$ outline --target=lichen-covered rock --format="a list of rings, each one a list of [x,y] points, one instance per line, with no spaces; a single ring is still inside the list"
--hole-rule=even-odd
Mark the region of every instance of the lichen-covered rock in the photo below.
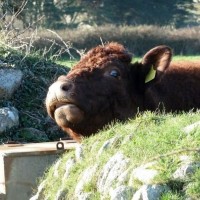
[[[90,193],[83,193],[79,195],[78,194],[77,199],[80,200],[92,200],[92,194]]]
[[[189,174],[190,175],[194,173],[196,169],[200,168],[200,163],[192,162],[188,163],[183,163],[173,174],[173,178],[176,179],[183,180],[187,178]]]
[[[84,157],[83,145],[82,144],[78,144],[76,147],[75,152],[76,161],[82,161]]]
[[[159,200],[162,194],[163,193],[168,191],[171,189],[168,186],[164,185],[143,185],[134,195],[132,199],[133,200]]]
[[[118,152],[113,156],[112,156],[103,168],[103,169],[100,173],[97,184],[98,191],[102,194],[107,194],[111,188],[113,184],[116,184],[116,181],[121,174],[125,171],[126,171],[128,167],[129,159],[125,157],[122,153]]]
[[[154,169],[150,169],[157,164],[155,163],[157,162],[150,162],[152,163],[148,163],[133,170],[131,175],[130,182],[133,182],[134,179],[138,180],[144,184],[151,184],[154,178],[158,175],[158,171]]]
[[[128,182],[130,178],[131,168],[129,168],[123,172],[117,179],[116,187],[117,186],[119,186],[124,184]]]
[[[82,176],[75,189],[75,196],[78,197],[83,196],[84,192],[84,186],[90,182],[95,174],[97,169],[97,165],[95,165],[93,166],[88,168],[84,171]]]
[[[135,134],[134,132],[129,134],[124,138],[124,141],[123,139],[122,144],[126,144],[127,142],[131,141]]]
[[[18,88],[21,83],[22,78],[23,74],[21,70],[13,69],[0,69],[0,99],[7,99],[11,97],[14,91]]]
[[[200,121],[194,123],[190,125],[189,125],[184,128],[183,127],[183,131],[187,134],[189,134],[198,128],[200,128]]]
[[[122,185],[118,187],[113,190],[110,191],[110,199],[113,200],[131,200],[133,196],[134,192],[134,189],[131,187],[123,185]]]
[[[46,180],[45,180],[41,183],[40,184],[37,189],[37,193],[28,200],[38,200],[42,199],[42,193],[44,189],[46,182]]]
[[[57,192],[55,200],[60,200],[65,199],[66,196],[68,191],[65,189],[61,189]]]
[[[75,164],[75,159],[71,158],[69,159],[68,159],[66,163],[65,171],[62,181],[63,179],[63,182],[69,177],[70,173],[70,172]]]
[[[19,125],[19,118],[17,109],[13,107],[3,107],[5,108],[0,108],[0,133],[2,133],[7,130],[13,127],[15,127]]]
[[[54,171],[53,176],[57,178],[59,177],[59,170],[58,169],[61,163],[61,159],[60,159],[55,163],[54,167]]]
[[[120,137],[116,137],[118,136],[115,137],[110,139],[104,142],[104,143],[101,148],[100,148],[98,152],[98,156],[102,156],[100,155],[107,149],[112,146],[118,141]]]

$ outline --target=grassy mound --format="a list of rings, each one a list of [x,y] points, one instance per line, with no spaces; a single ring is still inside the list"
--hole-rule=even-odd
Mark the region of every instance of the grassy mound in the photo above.
[[[28,56],[12,49],[1,46],[0,49],[0,55],[1,67],[12,68],[20,69],[23,73],[23,77],[22,84],[14,94],[11,99],[7,100],[0,100],[0,107],[12,106],[16,107],[19,112],[20,126],[16,129],[7,131],[6,133],[0,135],[0,139],[1,143],[3,143],[11,140],[21,142],[39,142],[53,140],[57,139],[64,136],[64,132],[57,130],[53,133],[48,132],[49,127],[53,126],[52,122],[47,118],[47,114],[44,102],[49,87],[52,82],[56,80],[59,75],[66,74],[69,68],[59,65],[48,59],[48,60],[42,58],[35,53],[33,54],[29,54]],[[33,128],[45,133],[45,134],[41,134],[31,135],[29,131],[28,133],[26,128]],[[46,134],[48,137],[42,137]]]
[[[130,173],[128,178],[123,184],[134,188],[135,192],[143,184],[137,180],[130,180],[131,170],[144,164],[154,161],[157,163],[154,167],[160,173],[153,179],[152,184],[164,184],[170,186],[170,191],[162,195],[162,200],[175,200],[186,199],[186,197],[190,197],[193,199],[200,199],[200,170],[198,169],[184,180],[177,181],[172,178],[172,175],[181,164],[180,160],[180,156],[189,156],[193,162],[200,162],[200,157],[199,153],[200,147],[200,128],[194,129],[191,133],[187,134],[183,131],[183,128],[191,124],[200,120],[199,112],[194,113],[170,114],[155,113],[145,112],[145,113],[138,115],[135,119],[123,124],[119,123],[110,126],[103,131],[83,141],[83,157],[82,161],[76,161],[75,152],[68,152],[61,158],[59,160],[56,165],[52,166],[43,178],[45,182],[43,193],[44,196],[49,199],[55,199],[58,195],[59,191],[63,191],[62,198],[65,199],[76,199],[74,196],[77,184],[83,175],[85,170],[96,165],[97,169],[90,180],[83,186],[83,192],[92,194],[92,199],[101,199],[97,183],[103,168],[110,158],[118,152],[122,153],[130,160],[128,169]],[[67,179],[64,175],[70,159],[73,159],[75,163],[72,168]],[[105,142],[113,138],[115,138],[113,143],[107,146],[102,153],[99,153],[102,146],[105,146]],[[104,199],[109,199],[108,197]]]

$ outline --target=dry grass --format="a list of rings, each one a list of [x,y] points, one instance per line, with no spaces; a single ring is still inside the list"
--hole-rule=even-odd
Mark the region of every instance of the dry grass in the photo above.
[[[169,27],[147,26],[103,26],[99,27],[95,27],[74,29],[68,29],[56,31],[59,36],[74,49],[71,48],[71,52],[75,57],[78,56],[76,49],[83,50],[87,50],[97,45],[101,44],[102,40],[104,42],[114,41],[119,42],[123,44],[127,47],[137,56],[141,56],[148,50],[153,47],[157,45],[164,44],[171,46],[173,49],[175,54],[182,55],[195,55],[199,54],[200,50],[200,40],[199,36],[200,32],[200,28],[198,27],[178,29],[173,29]],[[63,46],[63,42],[54,34],[46,30],[39,30],[37,34],[37,38],[33,44],[36,49],[43,49],[45,46],[48,50],[50,46],[52,54],[58,51]]]

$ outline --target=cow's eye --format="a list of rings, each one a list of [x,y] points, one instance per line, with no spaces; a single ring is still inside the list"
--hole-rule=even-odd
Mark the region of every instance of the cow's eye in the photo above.
[[[113,78],[117,78],[121,75],[120,74],[117,70],[113,70],[111,71],[110,72],[110,76],[115,77]]]

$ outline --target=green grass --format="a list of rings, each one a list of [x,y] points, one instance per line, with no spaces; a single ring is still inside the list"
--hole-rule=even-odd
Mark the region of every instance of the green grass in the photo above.
[[[175,56],[174,55],[173,60],[181,61],[182,60],[188,60],[195,61],[199,60],[200,62],[200,56]]]
[[[200,169],[198,169],[191,178],[191,180],[189,184],[188,184],[186,189],[186,193],[191,196],[195,199],[200,199]]]
[[[57,63],[57,64],[65,66],[71,68],[79,61],[77,60],[70,60],[66,59],[62,59],[55,62]]]
[[[99,175],[103,167],[112,155],[120,151],[128,158],[130,158],[129,168],[133,169],[143,164],[154,161],[158,162],[155,168],[159,171],[159,175],[153,180],[152,184],[154,183],[169,184],[171,191],[163,195],[162,200],[181,199],[186,199],[186,194],[194,198],[199,197],[200,193],[199,187],[200,185],[200,171],[198,171],[188,180],[183,184],[176,181],[172,180],[172,174],[180,164],[179,156],[184,155],[189,155],[193,159],[198,162],[200,161],[200,157],[198,152],[194,149],[200,147],[200,129],[197,129],[188,135],[183,132],[184,127],[200,120],[200,112],[193,113],[171,114],[146,112],[142,114],[139,114],[136,118],[125,123],[117,123],[109,126],[99,133],[83,141],[84,147],[84,156],[85,158],[83,162],[77,162],[73,168],[70,177],[66,179],[63,185],[61,179],[64,172],[65,164],[69,158],[74,157],[74,151],[65,154],[59,167],[59,172],[60,176],[58,178],[54,177],[54,179],[52,167],[45,177],[47,180],[45,191],[46,196],[51,196],[51,199],[55,199],[55,195],[59,188],[63,187],[68,190],[67,199],[73,199],[75,187],[83,171],[87,168],[98,164],[98,169],[93,178],[85,187],[85,192],[91,192],[95,195],[93,199],[100,199],[96,184]],[[105,141],[116,136],[117,138],[116,142],[109,148],[105,151],[97,158],[98,151]],[[128,184],[136,189],[142,184],[137,181],[134,181]],[[132,138],[124,142],[124,139],[129,136]]]
[[[70,68],[74,66],[78,61],[78,60],[79,59],[75,60],[62,59],[55,62],[57,63],[57,64],[65,66]],[[200,60],[200,56],[179,56],[177,55],[173,57],[172,60],[179,61],[184,60],[188,60],[195,61]],[[133,62],[141,61],[141,57],[134,57],[133,60]]]

